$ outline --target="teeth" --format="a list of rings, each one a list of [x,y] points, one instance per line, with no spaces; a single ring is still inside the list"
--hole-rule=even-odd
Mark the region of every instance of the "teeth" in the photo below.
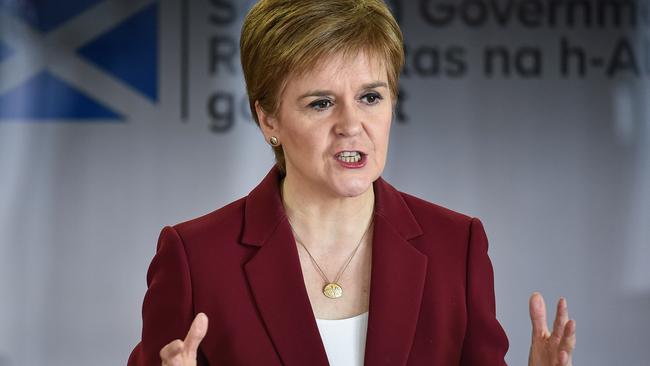
[[[337,157],[338,160],[349,163],[353,163],[357,162],[361,160],[361,154],[357,151],[342,151]]]

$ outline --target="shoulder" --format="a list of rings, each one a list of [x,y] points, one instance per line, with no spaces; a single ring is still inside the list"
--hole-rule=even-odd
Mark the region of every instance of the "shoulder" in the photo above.
[[[471,223],[473,217],[468,215],[434,203],[428,201],[410,194],[399,191],[400,194],[407,205],[422,228],[431,227],[445,227],[466,230]]]
[[[427,201],[419,197],[400,191],[400,194],[408,206],[415,215],[420,214],[425,217],[429,216],[433,216],[439,219],[447,220],[451,222],[461,222],[465,223],[473,217],[468,215],[434,203]]]
[[[482,222],[479,218],[463,213],[454,210],[435,203],[430,202],[419,197],[400,191],[399,193],[420,227],[423,235],[416,242],[430,243],[420,245],[432,245],[446,248],[447,251],[453,248],[460,250],[459,254],[464,253],[473,238],[481,238],[487,240]]]
[[[393,186],[381,177],[375,183],[376,210],[386,217],[401,232],[420,232],[424,234],[422,240],[438,239],[448,243],[454,239],[465,241],[468,237],[473,222],[479,221],[466,214],[458,212],[402,191]]]
[[[464,278],[464,274],[468,271],[468,258],[484,258],[487,252],[488,242],[486,234],[480,219],[453,210],[406,193],[399,192],[421,229],[422,235],[413,239],[412,243],[438,267],[444,270],[444,275],[448,278],[454,277],[459,278]]]
[[[215,237],[215,230],[219,231],[219,237],[223,238],[232,236],[230,234],[238,236],[239,235],[243,220],[246,197],[243,197],[229,203],[222,207],[213,211],[195,218],[173,225],[173,227],[183,239],[183,241],[202,238]]]

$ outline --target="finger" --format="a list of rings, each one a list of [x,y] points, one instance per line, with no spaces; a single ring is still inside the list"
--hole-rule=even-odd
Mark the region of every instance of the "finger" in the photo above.
[[[534,292],[531,296],[529,302],[529,309],[532,326],[532,332],[533,338],[543,337],[549,334],[546,317],[546,309],[544,301],[542,296],[539,292]]]
[[[171,359],[182,352],[184,347],[183,341],[178,339],[169,343],[162,348],[160,352],[161,361],[165,362]]]
[[[561,351],[558,356],[559,360],[559,365],[563,366],[568,365],[569,359],[569,355],[565,352],[567,351]]]
[[[558,339],[558,341],[562,337],[564,332],[565,326],[569,319],[568,312],[568,307],[567,302],[565,298],[560,298],[557,305],[555,320],[554,322],[552,335]]]
[[[569,320],[566,324],[562,337],[559,347],[560,351],[565,351],[569,357],[570,357],[575,347],[576,339],[576,324],[575,320]]]
[[[196,353],[197,350],[200,343],[206,334],[208,327],[208,320],[207,316],[203,313],[199,313],[193,321],[185,339],[186,350],[190,352]]]

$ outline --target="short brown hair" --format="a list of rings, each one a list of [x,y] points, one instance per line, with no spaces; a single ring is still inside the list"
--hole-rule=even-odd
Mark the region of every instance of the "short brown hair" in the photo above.
[[[289,76],[302,74],[326,57],[338,54],[350,56],[364,50],[383,61],[388,73],[388,82],[393,101],[397,101],[398,80],[404,61],[403,37],[400,28],[383,0],[261,0],[252,7],[244,20],[241,33],[240,44],[241,61],[252,115],[259,127],[259,121],[255,107],[256,100],[266,113],[275,114],[279,106],[279,98]],[[281,172],[285,173],[285,161],[282,146],[273,147],[277,165]]]

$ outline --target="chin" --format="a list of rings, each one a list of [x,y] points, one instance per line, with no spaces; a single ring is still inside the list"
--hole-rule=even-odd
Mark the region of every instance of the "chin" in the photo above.
[[[356,197],[361,195],[368,191],[372,186],[372,181],[369,179],[353,179],[355,180],[340,183],[336,186],[335,190],[339,196],[346,197]]]

